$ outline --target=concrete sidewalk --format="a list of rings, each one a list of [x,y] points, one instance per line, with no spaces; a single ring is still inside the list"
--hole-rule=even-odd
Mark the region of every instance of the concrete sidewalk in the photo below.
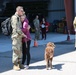
[[[67,34],[63,34],[55,33],[47,33],[47,39],[45,40],[40,40],[38,41],[38,45],[42,45],[48,43],[50,41],[51,42],[55,42],[53,43],[57,42],[66,41],[67,39]],[[11,38],[8,36],[0,35],[0,52],[5,52],[13,50],[12,49]],[[35,34],[33,32],[31,35],[32,39],[31,43],[31,47],[34,46],[34,39],[33,41]],[[73,40],[74,39],[74,35],[70,35],[70,40]]]

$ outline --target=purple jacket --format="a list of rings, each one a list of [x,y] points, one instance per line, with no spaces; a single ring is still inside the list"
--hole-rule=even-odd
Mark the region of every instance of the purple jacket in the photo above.
[[[22,29],[23,33],[27,36],[27,38],[23,38],[22,41],[22,42],[26,42],[30,40],[31,40],[30,31],[29,29],[28,31],[29,22],[27,18],[26,18],[22,24],[23,24]]]

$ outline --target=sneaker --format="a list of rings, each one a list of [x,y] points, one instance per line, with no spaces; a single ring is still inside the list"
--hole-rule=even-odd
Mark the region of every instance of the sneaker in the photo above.
[[[30,67],[27,65],[26,64],[25,69],[28,69]]]

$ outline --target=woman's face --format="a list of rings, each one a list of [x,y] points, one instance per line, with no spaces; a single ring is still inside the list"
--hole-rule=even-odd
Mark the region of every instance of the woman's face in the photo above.
[[[25,16],[21,16],[21,22],[23,22],[24,21],[26,17]]]

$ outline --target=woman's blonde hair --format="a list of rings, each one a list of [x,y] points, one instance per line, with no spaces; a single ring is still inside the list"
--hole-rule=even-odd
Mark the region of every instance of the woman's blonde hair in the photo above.
[[[26,18],[26,15],[24,14],[20,16]]]

